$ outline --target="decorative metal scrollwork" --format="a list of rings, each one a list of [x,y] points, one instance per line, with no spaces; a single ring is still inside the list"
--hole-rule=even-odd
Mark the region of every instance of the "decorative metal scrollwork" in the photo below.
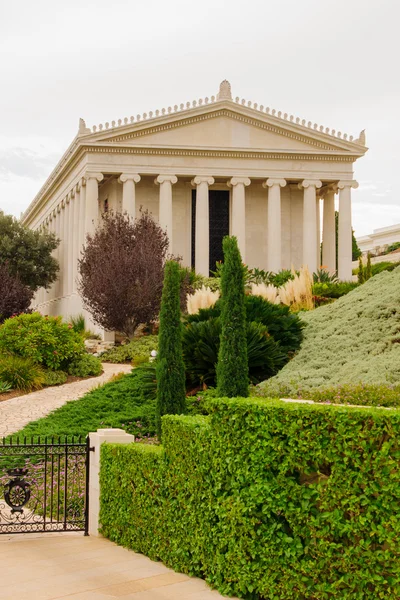
[[[4,499],[7,505],[12,509],[11,512],[22,512],[24,507],[29,501],[31,493],[31,485],[23,479],[27,474],[29,470],[22,468],[7,470],[8,475],[13,478],[4,486]]]

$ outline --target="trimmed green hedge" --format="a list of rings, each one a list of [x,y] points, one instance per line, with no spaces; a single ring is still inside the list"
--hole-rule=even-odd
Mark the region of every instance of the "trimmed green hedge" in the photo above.
[[[400,597],[400,412],[393,410],[307,405],[249,399],[209,400],[212,412],[211,417],[186,417],[168,416],[163,418],[163,447],[104,445],[101,457],[101,521],[103,534],[116,542],[164,562],[175,569],[204,578],[221,592],[249,599],[290,600],[393,600]]]

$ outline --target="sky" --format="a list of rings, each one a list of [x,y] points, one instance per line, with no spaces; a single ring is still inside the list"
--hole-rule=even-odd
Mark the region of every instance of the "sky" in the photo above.
[[[186,0],[69,0],[63,3],[52,0],[22,0],[15,2],[0,0],[0,209],[18,216],[25,210],[76,134],[80,117],[84,118],[89,126],[216,94],[221,80],[228,79],[232,86],[232,94],[358,137],[360,130],[365,129],[369,152],[355,163],[355,177],[360,187],[353,191],[353,226],[357,236],[365,235],[377,228],[400,223],[400,194],[397,188],[397,176],[400,164],[400,67],[399,4],[397,0],[215,0],[190,1]]]

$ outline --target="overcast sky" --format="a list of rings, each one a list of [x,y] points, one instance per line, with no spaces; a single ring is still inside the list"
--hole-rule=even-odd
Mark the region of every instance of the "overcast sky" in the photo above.
[[[399,114],[400,102],[400,38],[398,26],[400,11],[398,0],[203,0],[199,2],[184,0],[69,0],[63,3],[52,0],[0,0],[0,208],[17,216],[27,207],[77,132],[79,117],[84,117],[88,126],[216,94],[221,79],[230,79],[233,94],[355,136],[365,127],[369,152],[355,164],[355,177],[361,185],[353,194],[353,225],[357,236],[367,234],[376,228],[400,222],[400,196],[397,186],[400,158]]]

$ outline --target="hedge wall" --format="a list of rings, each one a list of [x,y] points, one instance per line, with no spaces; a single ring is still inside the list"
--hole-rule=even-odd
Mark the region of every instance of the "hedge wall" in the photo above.
[[[103,534],[115,541],[164,562],[174,569],[202,577],[223,593],[251,599],[286,600],[357,600],[398,599],[400,595],[400,412],[394,410],[353,408],[298,404],[249,399],[213,400],[211,417],[186,417],[168,416],[163,418],[163,448],[134,444],[127,446],[103,445],[101,460],[101,520]]]

